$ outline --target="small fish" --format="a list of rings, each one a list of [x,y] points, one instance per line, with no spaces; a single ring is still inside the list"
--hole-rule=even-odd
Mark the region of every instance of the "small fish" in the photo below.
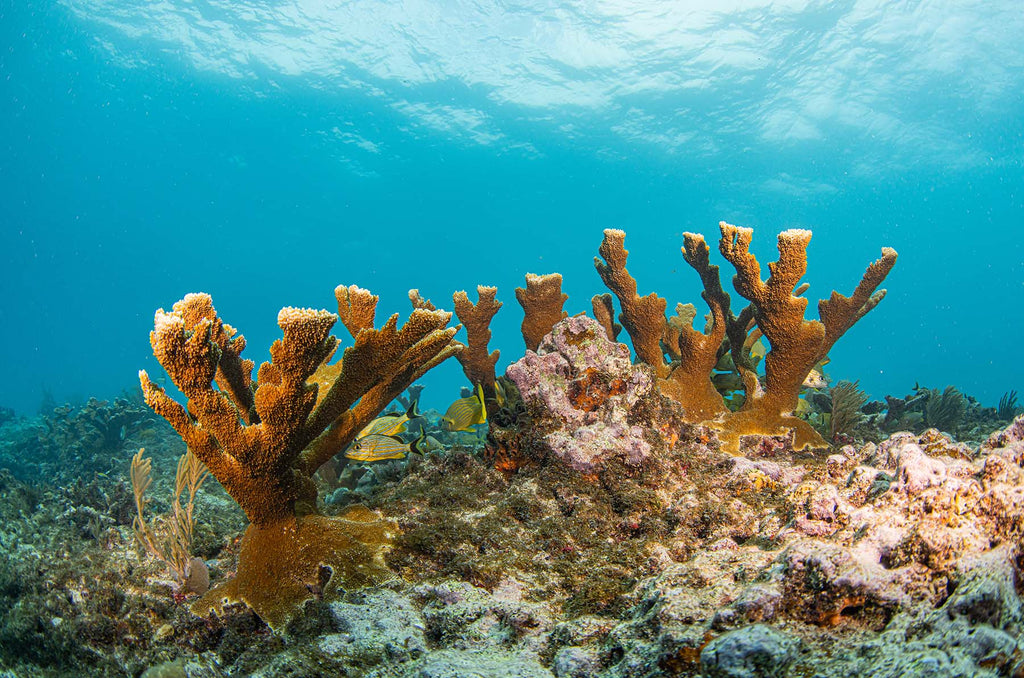
[[[373,434],[357,439],[345,454],[346,458],[356,461],[371,462],[392,459],[403,459],[411,452],[422,454],[426,438],[425,433],[421,433],[420,437],[409,444],[396,436]]]
[[[501,377],[495,381],[495,399],[499,408],[504,407],[507,399],[505,389]]]
[[[820,389],[828,388],[828,382],[823,372],[818,367],[814,367],[809,373],[801,386],[805,388]]]
[[[724,372],[733,372],[736,370],[731,351],[727,351],[719,358],[714,368],[716,370]]]
[[[713,374],[711,379],[713,384],[718,391],[735,391],[743,388],[743,384],[741,376],[736,372],[719,372]]]
[[[768,352],[768,349],[759,330],[755,330],[748,338],[744,345],[744,349],[749,356],[749,366],[755,369]],[[732,352],[727,350],[719,359],[714,369],[725,372],[736,372],[736,367],[732,357]]]
[[[796,416],[805,419],[809,417],[814,411],[810,403],[806,399],[802,398],[798,398],[797,405],[793,413]]]
[[[830,357],[826,356],[814,366],[809,373],[802,384],[802,388],[821,389],[829,388],[829,380],[824,372],[824,368],[830,361]]]
[[[426,436],[424,442],[418,446],[417,452],[422,453],[426,453],[445,450],[445,448],[434,436]]]
[[[751,359],[755,365],[763,358],[765,357],[768,351],[768,348],[764,342],[763,335],[759,334],[757,338],[750,346],[750,352],[749,352]]]
[[[357,440],[371,435],[376,435],[393,436],[406,431],[406,423],[412,419],[422,416],[417,410],[417,403],[415,400],[410,406],[405,413],[391,413],[378,417],[369,424],[358,434]]]
[[[463,431],[472,431],[471,426],[487,422],[482,386],[478,383],[476,394],[471,396],[461,398],[452,403],[441,420],[443,429],[450,432]]]

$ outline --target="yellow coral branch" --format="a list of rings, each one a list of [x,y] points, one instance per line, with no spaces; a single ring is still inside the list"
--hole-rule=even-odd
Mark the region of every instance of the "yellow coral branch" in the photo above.
[[[566,317],[568,313],[562,309],[569,296],[561,291],[562,276],[557,273],[538,275],[526,273],[526,288],[515,288],[516,298],[524,310],[524,317],[521,326],[521,332],[528,350],[536,351],[545,335],[549,333],[555,324]]]
[[[497,350],[488,353],[488,344],[491,337],[490,322],[502,305],[496,298],[497,287],[477,286],[478,302],[473,305],[465,291],[457,291],[453,296],[455,312],[461,323],[465,326],[467,334],[466,348],[457,355],[466,376],[472,384],[481,384],[489,411],[496,401],[495,382],[495,367],[501,352]]]
[[[606,229],[599,251],[600,258],[594,257],[595,266],[603,282],[619,300],[621,309],[619,320],[631,338],[637,358],[653,367],[661,379],[669,375],[669,366],[665,361],[661,343],[666,327],[666,315],[667,301],[653,293],[640,297],[637,292],[637,282],[626,270],[628,252],[624,247],[625,232],[615,229]]]

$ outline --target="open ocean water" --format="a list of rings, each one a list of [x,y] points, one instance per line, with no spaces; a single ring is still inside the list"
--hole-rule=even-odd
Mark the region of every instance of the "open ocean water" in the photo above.
[[[755,250],[763,264],[773,258],[775,234],[791,226],[814,230],[807,279],[812,299],[850,290],[884,245],[901,253],[884,303],[839,342],[831,356],[830,377],[856,379],[875,397],[952,384],[990,406],[1007,390],[1024,387],[1020,341],[1024,327],[1024,15],[1016,2],[553,2],[533,3],[64,1],[0,3],[0,213],[2,405],[33,413],[46,392],[61,402],[133,388],[138,368],[154,368],[147,339],[153,312],[191,291],[210,292],[223,318],[242,330],[258,363],[277,334],[276,311],[285,304],[333,309],[333,286],[355,283],[381,295],[382,310],[407,312],[406,291],[412,287],[448,309],[452,291],[494,284],[507,308],[496,318],[493,345],[515,360],[521,350],[514,290],[526,272],[562,272],[571,312],[587,310],[591,294],[605,291],[591,264],[604,228],[623,228],[640,290],[701,306],[699,281],[679,255],[682,231],[697,231],[716,241],[719,220],[755,228]],[[425,400],[442,408],[463,381],[451,362],[429,378]]]

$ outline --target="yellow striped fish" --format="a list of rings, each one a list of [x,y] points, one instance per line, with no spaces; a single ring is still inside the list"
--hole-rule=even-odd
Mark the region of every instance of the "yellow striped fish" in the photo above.
[[[487,422],[482,386],[478,383],[476,395],[458,399],[452,403],[441,420],[443,429],[447,431],[472,431],[471,426]]]
[[[407,443],[396,436],[373,434],[357,439],[345,453],[345,457],[355,461],[370,462],[394,459],[403,459],[411,452],[422,454],[426,439],[424,431],[417,440]]]
[[[495,381],[495,387],[496,401],[499,408],[504,407],[507,399],[504,385],[501,377]]]
[[[372,435],[378,435],[393,436],[406,431],[406,425],[409,420],[422,416],[417,410],[417,403],[414,401],[405,413],[395,413],[387,414],[377,418],[369,424],[358,434],[357,439],[363,438]]]

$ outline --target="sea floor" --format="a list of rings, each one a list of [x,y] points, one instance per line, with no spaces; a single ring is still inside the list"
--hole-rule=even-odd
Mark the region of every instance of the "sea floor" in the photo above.
[[[10,417],[0,427],[6,468],[0,478],[0,676],[414,676],[629,677],[652,676],[1024,676],[1022,589],[1024,560],[1024,416],[977,444],[960,443],[934,429],[812,453],[794,452],[778,439],[764,439],[736,457],[718,452],[714,430],[680,424],[639,466],[613,454],[584,472],[522,450],[540,448],[556,433],[549,423],[525,436],[494,431],[485,444],[468,435],[409,463],[349,468],[323,482],[324,511],[330,515],[358,502],[397,522],[401,530],[386,558],[394,577],[383,585],[312,599],[284,632],[274,633],[245,606],[230,607],[222,617],[196,617],[165,566],[138,546],[132,526],[136,508],[128,476],[129,457],[142,446],[153,459],[152,514],[164,512],[182,443],[168,426],[139,409],[106,435],[89,435],[83,421],[108,421],[112,406],[94,401],[72,414],[30,419]],[[232,576],[245,520],[233,501],[211,480],[198,493],[194,553],[207,563],[213,584]],[[23,456],[32,449],[46,457],[34,466]],[[56,436],[62,444],[38,447]]]

